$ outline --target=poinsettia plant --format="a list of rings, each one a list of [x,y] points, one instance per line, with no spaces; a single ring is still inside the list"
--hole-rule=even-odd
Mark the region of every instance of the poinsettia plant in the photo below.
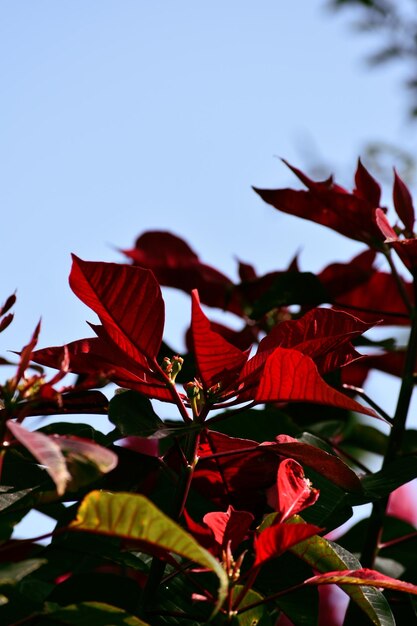
[[[380,626],[414,623],[417,613],[416,503],[407,484],[417,477],[417,435],[407,423],[414,384],[417,356],[417,256],[414,209],[410,190],[395,171],[392,200],[399,222],[381,204],[381,187],[359,160],[352,193],[329,179],[317,183],[293,166],[289,166],[307,189],[254,190],[277,209],[318,223],[364,244],[364,250],[354,259],[329,265],[317,274],[301,270],[297,262],[260,276],[251,264],[239,262],[237,281],[205,263],[179,235],[163,231],[143,232],[118,263],[82,260],[74,255],[69,281],[74,294],[98,316],[85,337],[61,346],[39,347],[41,324],[13,360],[0,360],[13,373],[0,387],[0,623],[7,624],[177,625],[181,624],[326,626],[373,624]],[[164,287],[180,289],[190,296],[190,310],[181,312],[189,324],[181,354],[173,350],[165,336]],[[374,369],[399,377],[399,392],[394,415],[366,391],[366,378]],[[41,537],[19,538],[15,525],[34,509],[54,520],[55,530]],[[8,330],[16,298],[12,294],[0,309],[0,332]],[[409,327],[409,343],[401,346],[388,326]],[[235,318],[230,327],[210,319],[213,307]],[[55,419],[35,430],[31,417],[51,416]],[[368,453],[379,455],[379,467],[373,471],[368,467]],[[369,516],[359,521],[354,509],[369,504]],[[345,594],[346,602],[338,607],[333,592]],[[74,423],[65,420],[65,414],[85,416]]]

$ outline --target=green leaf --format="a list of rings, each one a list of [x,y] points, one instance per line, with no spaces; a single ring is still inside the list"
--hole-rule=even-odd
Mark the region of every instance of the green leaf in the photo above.
[[[109,404],[109,419],[119,430],[123,436],[128,436],[133,435],[145,437],[151,436],[159,429],[164,427],[164,423],[157,415],[154,411],[150,400],[138,392],[129,390],[117,393],[111,400]]]
[[[290,271],[277,276],[270,288],[254,304],[252,310],[249,315],[253,319],[259,319],[271,310],[277,307],[286,306],[294,304],[306,304],[313,305],[328,302],[328,296],[320,280],[313,273],[307,272],[294,272]]]
[[[192,561],[216,574],[219,580],[219,607],[225,596],[228,584],[228,578],[220,563],[180,526],[164,514],[150,501],[145,496],[127,493],[116,493],[93,491],[85,497],[79,508],[76,520],[69,525],[70,530],[78,530],[119,537],[140,542],[143,547],[143,551],[152,553],[157,552],[174,553]]]
[[[361,565],[356,557],[335,543],[318,536],[315,536],[291,548],[291,552],[301,558],[315,569],[323,573],[331,571],[360,569]],[[395,622],[389,605],[383,594],[373,587],[360,586],[343,584],[341,587],[372,621],[377,626],[395,626]],[[303,522],[299,516],[293,516],[292,521]]]
[[[265,604],[259,606],[237,614],[232,623],[237,626],[269,626],[271,623]],[[265,597],[250,588],[237,608],[238,611],[256,602],[263,601]],[[232,595],[233,602],[237,599],[244,587],[243,585],[238,585],[233,588]]]
[[[372,426],[356,423],[349,430],[347,435],[343,440],[343,445],[354,446],[354,447],[381,455],[385,454],[388,438],[385,434]]]
[[[0,565],[0,587],[7,586],[12,586],[16,584],[21,580],[46,563],[45,559],[28,559],[19,562]]]
[[[373,474],[363,478],[362,483],[365,493],[365,499],[357,503],[359,504],[372,501],[389,496],[395,489],[417,477],[417,456],[409,455],[400,458],[392,462],[385,468]]]
[[[10,486],[0,486],[0,513],[26,498],[34,491],[34,487],[29,488],[15,491],[13,491],[14,488]]]
[[[48,605],[47,617],[53,620],[54,624],[59,623],[80,626],[149,626],[147,623],[119,608],[100,602],[82,602],[80,603],[57,608],[51,604]]]

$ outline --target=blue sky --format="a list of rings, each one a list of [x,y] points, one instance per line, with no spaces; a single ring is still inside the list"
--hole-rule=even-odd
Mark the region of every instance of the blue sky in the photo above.
[[[323,228],[276,212],[253,193],[250,186],[275,187],[297,184],[294,178],[276,157],[281,156],[308,171],[311,147],[343,184],[351,186],[357,158],[368,141],[377,139],[412,148],[416,131],[406,123],[400,70],[392,68],[369,72],[362,59],[373,43],[350,32],[348,15],[335,17],[325,11],[325,0],[200,1],[88,0],[22,0],[0,4],[0,71],[2,96],[0,100],[0,199],[1,203],[0,258],[2,273],[0,301],[17,289],[16,320],[2,338],[1,353],[19,349],[29,338],[40,316],[43,322],[40,346],[61,344],[90,334],[84,320],[95,318],[73,295],[68,285],[71,251],[88,260],[122,261],[116,249],[131,247],[137,235],[149,229],[169,230],[184,237],[204,260],[234,277],[237,258],[254,263],[260,271],[283,268],[298,250],[302,269],[315,271],[335,260],[347,260],[363,247]],[[189,304],[184,296],[169,296],[167,338],[180,350],[179,332],[189,323]]]
[[[275,0],[227,2],[109,1],[23,0],[0,5],[1,139],[0,145],[2,225],[0,236],[3,299],[17,288],[16,322],[2,338],[3,347],[17,349],[29,335],[41,315],[43,320],[42,345],[63,343],[88,332],[84,320],[91,315],[69,290],[70,251],[88,260],[120,260],[116,247],[130,247],[137,235],[147,229],[166,229],[184,236],[203,258],[234,277],[236,257],[254,262],[261,271],[285,266],[294,253],[300,249],[302,269],[318,269],[333,259],[347,259],[361,247],[319,227],[278,213],[253,194],[251,185],[277,187],[297,182],[276,157],[281,155],[302,168],[311,145],[344,183],[350,186],[357,158],[367,141],[374,138],[411,144],[410,129],[406,124],[398,71],[367,72],[361,61],[370,41],[351,34],[347,19],[335,18],[324,10],[324,1],[279,2]]]

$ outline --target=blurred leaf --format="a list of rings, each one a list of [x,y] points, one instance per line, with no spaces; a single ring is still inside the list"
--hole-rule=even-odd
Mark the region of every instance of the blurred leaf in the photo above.
[[[373,474],[364,477],[362,483],[365,493],[365,499],[362,503],[375,501],[375,500],[389,496],[395,489],[417,477],[417,456],[409,455],[400,458],[392,462],[385,468]]]
[[[0,564],[0,587],[14,585],[47,562],[43,559],[28,559],[16,563]]]
[[[318,277],[309,272],[286,272],[277,276],[268,291],[264,294],[255,302],[249,315],[253,319],[257,320],[270,311],[275,308],[297,304],[317,305],[328,301],[328,297]]]
[[[83,603],[69,605],[65,607],[54,606],[51,602],[47,608],[46,618],[53,620],[53,624],[73,624],[77,626],[149,626],[147,623],[119,608],[100,602],[81,602]]]

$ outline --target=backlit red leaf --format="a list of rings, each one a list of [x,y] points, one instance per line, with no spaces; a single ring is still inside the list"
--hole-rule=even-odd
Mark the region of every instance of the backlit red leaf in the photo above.
[[[415,213],[411,194],[408,188],[398,174],[394,168],[394,175],[393,198],[394,204],[397,214],[400,218],[409,234],[413,232],[415,217]]]
[[[235,510],[231,505],[226,512],[217,511],[208,513],[204,516],[203,521],[212,530],[216,543],[225,550],[230,540],[232,552],[244,540],[246,536],[254,517],[250,512]]]
[[[313,359],[323,373],[333,370],[344,365],[360,356],[351,345],[351,341],[371,328],[374,324],[365,322],[354,316],[341,311],[319,308],[315,308],[308,312],[301,319],[284,321],[276,325],[264,339],[260,342],[259,351],[268,350],[278,347],[287,348],[294,348]]]
[[[272,205],[277,209],[290,214],[307,219],[328,227],[348,237],[379,248],[382,241],[382,237],[376,224],[374,215],[375,205],[360,195],[348,192],[334,183],[331,178],[326,181],[317,183],[312,181],[301,172],[287,163],[292,170],[308,188],[308,191],[296,191],[288,188],[271,190],[253,188],[264,201]]]
[[[376,207],[380,206],[381,194],[381,188],[379,184],[365,167],[359,158],[357,169],[355,175],[355,185],[356,183],[355,195],[360,196]]]
[[[86,262],[73,255],[73,264],[70,276],[70,285],[76,295],[88,306],[97,313],[111,339],[118,345],[121,350],[133,358],[137,358],[138,353],[154,359],[158,353],[161,344],[164,322],[164,305],[159,285],[151,271],[137,267],[103,262]]]
[[[279,556],[297,544],[319,533],[323,529],[311,524],[301,524],[279,523],[265,529],[260,533],[255,542],[255,552],[256,556],[255,560],[254,567],[258,567],[268,560]]]
[[[377,417],[376,413],[371,409],[366,408],[329,386],[320,376],[316,366],[311,358],[291,349],[278,348],[267,358],[256,395],[256,402],[309,402],[333,406]]]
[[[247,354],[243,352],[230,343],[219,334],[211,329],[210,322],[201,309],[197,292],[193,290],[192,297],[192,322],[191,327],[196,361],[200,376],[207,389],[217,383],[223,381],[227,387],[233,380],[237,378],[240,372],[247,360]]]
[[[277,511],[281,522],[305,509],[315,503],[319,496],[319,491],[312,486],[310,481],[305,476],[303,468],[298,462],[293,459],[285,459],[280,464],[278,468],[277,481]]]

